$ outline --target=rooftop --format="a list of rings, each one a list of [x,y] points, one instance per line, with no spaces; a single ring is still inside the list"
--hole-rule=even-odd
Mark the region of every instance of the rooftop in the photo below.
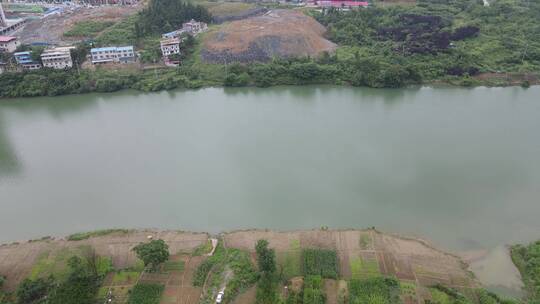
[[[0,42],[9,42],[17,39],[16,37],[10,36],[0,36]]]
[[[91,52],[109,51],[133,51],[133,46],[124,46],[120,47],[111,47],[93,48],[92,47]]]

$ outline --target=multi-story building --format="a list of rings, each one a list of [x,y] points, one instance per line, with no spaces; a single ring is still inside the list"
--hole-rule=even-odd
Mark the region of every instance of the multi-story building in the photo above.
[[[183,34],[188,34],[194,36],[198,35],[198,34],[207,30],[208,28],[207,24],[203,22],[198,22],[192,19],[192,20],[183,24],[182,28],[172,32],[166,33],[161,36],[164,38],[177,38],[181,36]]]
[[[133,46],[125,46],[123,47],[114,47],[92,48],[91,51],[91,59],[93,64],[108,63],[122,63],[135,62],[136,58]]]
[[[20,65],[23,69],[30,70],[34,70],[39,69],[42,67],[40,63],[36,62],[32,59],[32,55],[30,51],[26,51],[22,52],[18,52],[13,54],[14,57],[18,65]]]
[[[19,43],[16,37],[8,36],[0,36],[0,52],[3,52],[12,53],[16,50],[19,45]]]
[[[59,47],[45,50],[41,55],[41,60],[44,67],[52,68],[57,69],[62,69],[71,68],[73,65],[71,54],[71,50],[76,48],[74,47]]]
[[[192,20],[188,22],[183,24],[183,29],[187,32],[194,36],[206,30],[207,30],[207,24],[203,22],[198,22],[193,19]]]
[[[181,39],[179,38],[165,38],[160,41],[161,49],[163,57],[163,59],[166,65],[171,66],[176,66],[181,62],[178,60],[171,60],[170,55],[176,54],[180,54],[180,47]]]

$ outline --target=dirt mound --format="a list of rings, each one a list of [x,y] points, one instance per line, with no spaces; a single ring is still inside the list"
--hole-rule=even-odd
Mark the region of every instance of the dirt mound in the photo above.
[[[224,25],[219,28],[208,33],[205,37],[201,54],[203,61],[210,63],[221,63],[240,62],[267,61],[274,57],[316,56],[325,51],[333,52],[337,46],[323,37],[327,29],[315,20],[299,11],[289,10],[272,10],[261,16],[252,17],[244,20],[234,21]]]

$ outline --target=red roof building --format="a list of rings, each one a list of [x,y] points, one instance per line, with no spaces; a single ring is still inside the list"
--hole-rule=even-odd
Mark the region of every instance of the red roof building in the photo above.
[[[15,51],[19,44],[16,37],[8,36],[0,36],[0,52],[6,52],[11,53]]]

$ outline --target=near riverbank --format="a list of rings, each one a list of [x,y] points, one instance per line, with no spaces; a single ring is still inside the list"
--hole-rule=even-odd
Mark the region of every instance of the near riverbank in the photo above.
[[[481,284],[467,268],[467,264],[457,256],[439,250],[423,240],[395,236],[371,229],[363,230],[330,230],[322,229],[284,232],[261,230],[250,230],[221,233],[217,236],[220,241],[214,257],[209,257],[202,252],[210,252],[210,234],[203,233],[145,230],[109,230],[78,234],[62,238],[46,238],[20,243],[5,244],[0,246],[0,274],[5,277],[4,292],[14,291],[25,278],[36,279],[52,275],[58,278],[65,277],[68,270],[67,261],[72,255],[83,255],[91,247],[99,257],[110,262],[110,271],[114,271],[106,276],[102,286],[116,293],[125,293],[140,280],[163,284],[164,293],[170,301],[160,303],[199,303],[200,298],[212,298],[215,291],[212,286],[231,281],[230,274],[220,278],[223,273],[215,271],[215,267],[205,270],[213,281],[201,286],[195,283],[204,264],[214,260],[223,252],[245,252],[249,254],[252,263],[256,263],[255,245],[260,239],[268,240],[270,249],[274,249],[281,287],[299,288],[306,273],[306,250],[323,250],[326,256],[335,256],[333,275],[325,278],[322,287],[328,303],[343,303],[340,299],[350,297],[353,282],[386,277],[397,279],[400,291],[399,298],[405,303],[416,303],[436,299],[444,294],[448,297],[456,296],[455,292],[475,302],[480,294]],[[132,248],[151,239],[163,239],[168,246],[172,261],[183,266],[173,267],[169,264],[171,269],[152,274],[144,274],[139,261]],[[255,289],[248,288],[240,291],[241,296],[228,299],[232,303],[255,303]]]

